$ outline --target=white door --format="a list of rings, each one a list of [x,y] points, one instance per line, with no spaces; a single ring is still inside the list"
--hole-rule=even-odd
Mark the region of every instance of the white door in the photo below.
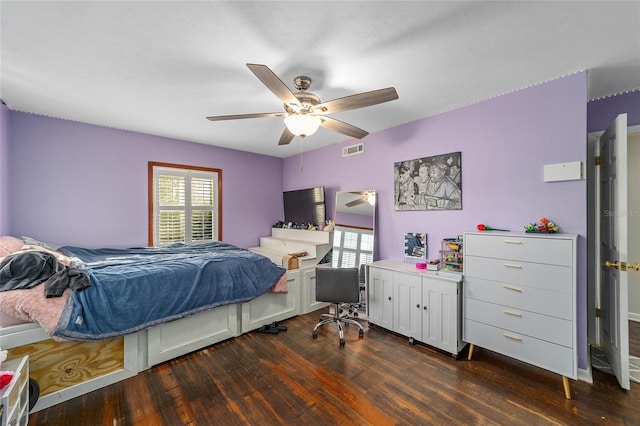
[[[599,192],[600,266],[600,306],[601,314],[599,323],[600,343],[610,365],[622,388],[630,390],[629,365],[628,305],[628,285],[627,270],[628,266],[627,187],[627,114],[621,114],[600,138],[598,142],[600,160],[599,175]]]

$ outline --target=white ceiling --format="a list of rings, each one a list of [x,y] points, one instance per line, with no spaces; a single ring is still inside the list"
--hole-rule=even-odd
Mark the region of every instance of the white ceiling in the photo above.
[[[293,90],[293,78],[301,73],[314,79],[311,88],[323,101],[394,85],[400,99],[383,104],[336,114],[332,116],[371,132],[385,129],[574,73],[589,70],[589,100],[640,88],[640,2],[592,2],[342,1],[279,2],[149,1],[1,1],[1,97],[10,109],[286,158],[301,151],[298,137],[289,146],[276,146],[284,125],[279,117],[216,122],[207,121],[205,116],[283,111],[282,103],[245,67],[246,62],[266,64]],[[347,140],[345,136],[321,128],[302,142],[303,151]]]

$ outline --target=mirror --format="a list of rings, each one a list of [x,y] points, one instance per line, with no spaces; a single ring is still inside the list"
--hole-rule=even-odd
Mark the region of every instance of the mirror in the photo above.
[[[359,267],[374,261],[374,234],[376,195],[376,191],[372,190],[364,191],[340,191],[336,192],[334,242],[333,246],[332,267]]]
[[[427,233],[405,233],[404,242],[404,256],[405,262],[415,263],[421,261],[426,261],[428,247],[427,240]]]

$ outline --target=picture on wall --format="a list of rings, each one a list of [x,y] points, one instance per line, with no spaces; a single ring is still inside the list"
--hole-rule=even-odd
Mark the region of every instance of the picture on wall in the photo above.
[[[396,210],[462,210],[462,185],[461,152],[456,152],[394,163],[394,204]]]
[[[410,261],[425,261],[427,256],[427,251],[428,247],[427,242],[427,233],[420,233],[406,232],[404,238],[404,256],[405,262]]]

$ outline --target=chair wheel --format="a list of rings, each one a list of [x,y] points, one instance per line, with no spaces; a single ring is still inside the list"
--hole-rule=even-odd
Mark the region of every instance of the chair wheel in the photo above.
[[[313,338],[317,338],[318,334],[316,330],[315,330],[313,331],[312,332],[312,336]]]
[[[359,332],[359,337],[362,338],[364,337],[364,330],[360,329]]]
[[[344,347],[345,345],[345,341],[344,339],[340,339],[340,347]]]
[[[415,346],[415,341],[413,337],[410,337],[409,340],[409,344],[413,346],[414,344]]]

